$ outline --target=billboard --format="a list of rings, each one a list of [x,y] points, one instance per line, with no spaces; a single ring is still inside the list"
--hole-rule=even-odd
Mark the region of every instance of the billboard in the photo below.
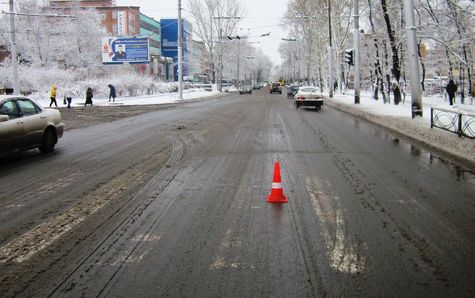
[[[124,38],[120,38],[102,37],[102,64],[120,64],[125,63],[136,64],[149,63],[149,37]]]

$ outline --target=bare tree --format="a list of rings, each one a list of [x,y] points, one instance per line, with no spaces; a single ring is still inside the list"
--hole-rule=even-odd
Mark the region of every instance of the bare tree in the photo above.
[[[236,18],[222,18],[225,17],[234,17],[241,18],[244,14],[244,9],[238,0],[190,0],[188,3],[188,9],[191,14],[195,37],[201,42],[203,57],[206,67],[206,71],[211,77],[214,83],[216,80],[216,74],[218,47],[218,38],[220,29],[223,37],[234,34],[238,21]],[[221,28],[218,27],[218,18],[220,18]]]

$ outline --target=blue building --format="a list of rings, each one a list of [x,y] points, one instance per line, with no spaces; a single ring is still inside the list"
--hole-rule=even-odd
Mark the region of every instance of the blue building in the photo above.
[[[168,57],[173,59],[174,65],[174,81],[178,81],[178,19],[161,19],[160,23],[161,25],[161,34],[162,52],[162,56]],[[186,62],[188,57],[188,43],[191,42],[191,37],[192,27],[190,23],[183,19],[182,24],[183,50],[183,76],[188,76],[189,68]]]

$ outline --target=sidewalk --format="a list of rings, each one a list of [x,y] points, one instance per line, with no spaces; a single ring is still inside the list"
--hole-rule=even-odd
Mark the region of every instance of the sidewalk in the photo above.
[[[411,99],[409,95],[404,102],[397,105],[392,104],[384,104],[381,98],[377,101],[372,99],[370,94],[366,93],[362,93],[360,100],[360,104],[355,105],[353,92],[351,89],[351,93],[341,94],[335,94],[334,98],[326,102],[327,105],[343,111],[385,127],[398,134],[405,136],[450,159],[456,163],[475,171],[475,140],[467,138],[460,138],[456,134],[436,128],[430,128],[430,111],[431,107],[437,107],[456,111],[461,110],[475,115],[475,106],[470,104],[470,99],[465,99],[469,104],[461,105],[459,99],[457,99],[457,105],[451,106],[446,102],[444,98],[437,95],[423,98],[423,118],[417,117],[412,120],[411,113]]]

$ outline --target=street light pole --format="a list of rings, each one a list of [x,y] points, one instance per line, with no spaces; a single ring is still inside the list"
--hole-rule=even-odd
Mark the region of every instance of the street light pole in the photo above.
[[[13,94],[19,94],[18,76],[17,63],[16,39],[15,32],[15,22],[14,7],[13,0],[9,0],[10,18],[11,41],[11,47],[10,51],[11,55],[12,70],[13,80]]]
[[[183,46],[182,41],[182,20],[181,11],[182,9],[181,4],[181,0],[178,0],[178,80],[179,84],[178,89],[178,99],[182,100],[183,98],[183,55],[182,50]]]

